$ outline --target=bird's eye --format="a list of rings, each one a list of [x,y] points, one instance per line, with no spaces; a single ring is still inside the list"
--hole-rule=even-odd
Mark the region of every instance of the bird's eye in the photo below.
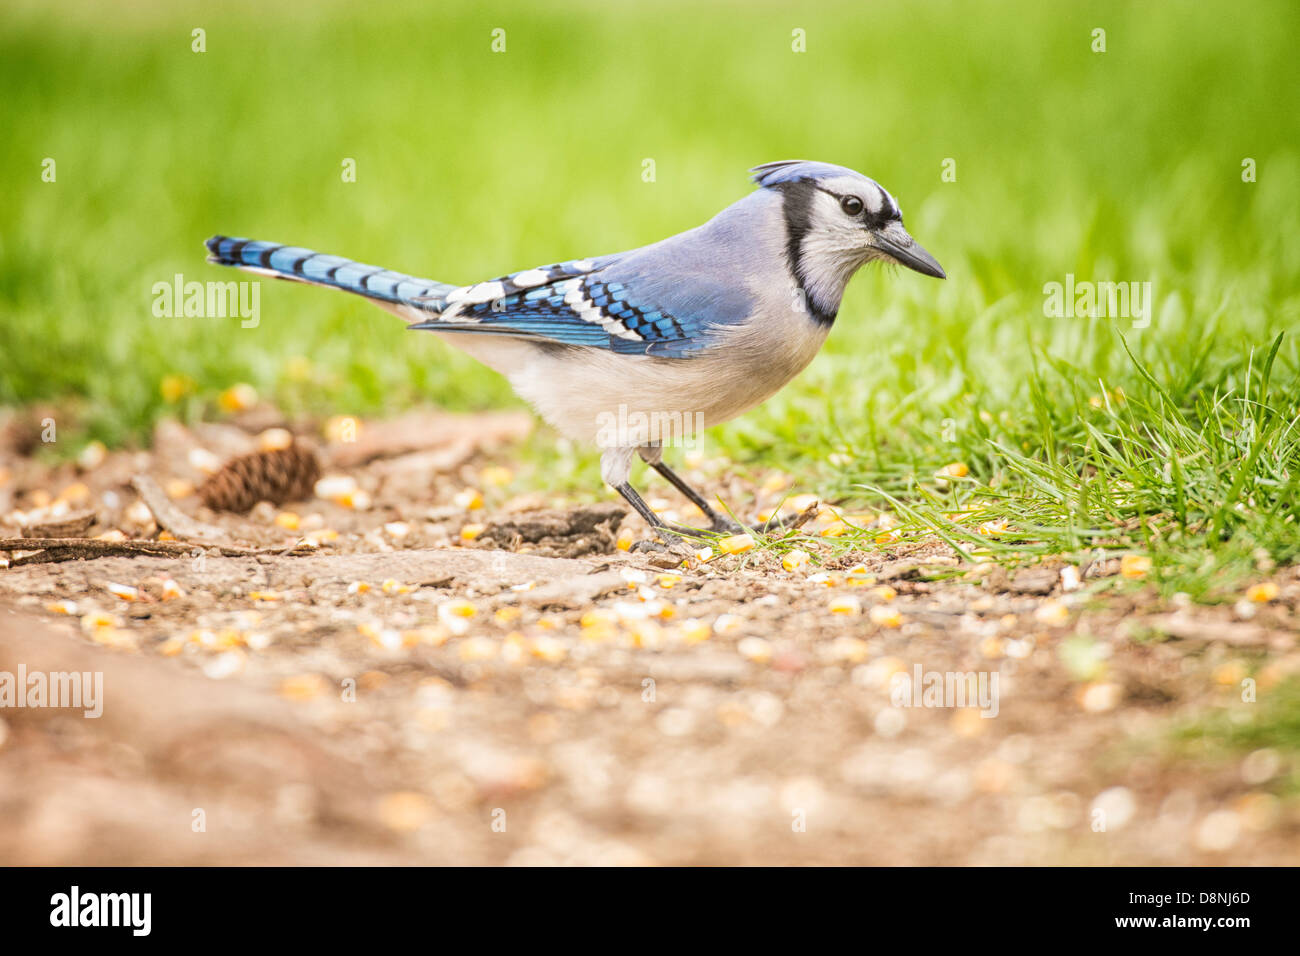
[[[843,211],[850,216],[856,216],[860,215],[864,207],[863,201],[859,198],[855,196],[847,196],[842,198],[840,204]]]

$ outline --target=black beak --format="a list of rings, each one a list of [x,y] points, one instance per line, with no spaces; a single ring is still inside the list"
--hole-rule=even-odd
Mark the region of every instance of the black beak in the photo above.
[[[901,227],[896,225],[888,231],[893,235],[886,235],[884,231],[875,233],[874,241],[877,248],[902,265],[919,273],[941,279],[946,279],[946,274],[937,260],[906,233]]]

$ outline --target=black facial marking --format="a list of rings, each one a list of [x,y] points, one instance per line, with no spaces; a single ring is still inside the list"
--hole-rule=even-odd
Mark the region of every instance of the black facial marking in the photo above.
[[[788,268],[807,304],[811,315],[817,322],[828,325],[835,321],[836,311],[825,311],[815,302],[808,290],[802,263],[802,243],[811,226],[813,204],[819,187],[807,180],[780,184],[776,187],[782,196],[787,238],[786,251]]]

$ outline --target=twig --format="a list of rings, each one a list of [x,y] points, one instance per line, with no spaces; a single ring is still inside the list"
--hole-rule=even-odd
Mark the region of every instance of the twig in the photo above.
[[[197,550],[209,549],[217,551],[224,556],[247,556],[284,553],[291,549],[278,548],[268,549],[254,549],[225,545],[128,539],[120,541],[109,541],[91,538],[2,538],[0,542],[0,552],[35,551],[78,558],[131,555],[175,556],[191,555]],[[34,554],[10,562],[12,567],[21,563],[33,563]]]
[[[229,539],[228,534],[221,528],[197,520],[188,516],[170,501],[159,485],[148,475],[135,475],[132,480],[132,485],[152,514],[157,524],[181,539],[219,544]]]

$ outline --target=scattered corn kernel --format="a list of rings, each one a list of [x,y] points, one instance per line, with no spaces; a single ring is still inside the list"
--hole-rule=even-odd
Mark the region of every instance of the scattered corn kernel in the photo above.
[[[495,658],[498,652],[498,645],[488,638],[479,636],[466,639],[459,646],[459,655],[462,660],[471,661],[489,660]]]
[[[862,609],[861,602],[857,597],[850,595],[842,595],[832,599],[829,605],[829,609],[831,613],[849,616],[855,616],[860,614]]]
[[[274,519],[275,525],[284,529],[292,531],[298,530],[301,522],[298,514],[293,512],[285,511],[277,514]]]
[[[902,614],[895,608],[882,605],[875,605],[870,609],[869,616],[872,623],[885,628],[899,628],[903,622]]]
[[[173,374],[169,374],[162,378],[159,385],[160,396],[168,403],[178,402],[193,390],[193,381],[186,376]]]
[[[185,479],[179,478],[171,478],[163,485],[166,495],[173,500],[178,500],[189,496],[194,493],[195,487],[193,483]]]
[[[1068,607],[1059,600],[1049,599],[1038,606],[1034,613],[1035,619],[1044,624],[1055,627],[1063,626],[1068,623],[1070,616]]]
[[[468,488],[455,495],[453,501],[456,506],[468,510],[478,510],[484,507],[484,501],[482,496],[478,489]]]
[[[255,388],[247,383],[238,383],[221,392],[218,399],[219,408],[227,412],[236,412],[248,410],[257,404],[258,394]]]
[[[530,649],[533,656],[550,663],[558,663],[564,660],[567,655],[567,648],[557,639],[547,636],[540,636],[532,640]]]
[[[619,550],[626,552],[630,550],[636,539],[634,535],[629,531],[624,530],[620,532],[616,541],[616,545]]]
[[[62,600],[48,603],[45,609],[53,613],[68,615],[77,615],[77,606],[74,602],[67,600]]]
[[[82,469],[88,471],[101,466],[107,455],[107,450],[102,442],[96,440],[88,443],[78,455],[77,462]]]
[[[90,633],[101,630],[120,627],[122,622],[115,616],[99,611],[92,611],[82,616],[80,622],[83,632]]]
[[[176,599],[183,596],[184,592],[178,583],[173,579],[168,578],[163,581],[161,588],[161,597],[164,601]]]
[[[735,614],[725,613],[718,616],[713,623],[713,632],[719,635],[724,635],[733,633],[740,629],[743,624],[743,620]]]
[[[384,594],[391,595],[404,595],[410,593],[416,589],[413,586],[401,583],[394,579],[387,579],[382,583],[381,588]]]
[[[791,573],[803,570],[808,566],[810,561],[810,554],[806,551],[797,549],[789,552],[783,556],[782,563],[784,570]]]
[[[255,590],[249,593],[249,598],[254,601],[271,602],[277,602],[283,600],[283,595],[277,591],[269,591]]]
[[[773,648],[768,640],[758,637],[746,637],[737,643],[737,651],[742,656],[757,663],[767,663],[773,658]]]
[[[681,575],[665,573],[657,576],[656,583],[662,588],[667,589],[671,589],[682,580]]]
[[[259,449],[264,452],[280,450],[287,448],[294,443],[293,434],[284,428],[276,427],[267,429],[260,433],[257,440]]]
[[[460,539],[463,541],[472,541],[478,538],[486,528],[486,524],[476,523],[470,523],[463,526],[460,531]]]
[[[951,477],[961,478],[967,476],[969,472],[968,466],[964,463],[960,462],[954,462],[945,466],[936,473],[936,477],[945,479]]]
[[[162,642],[158,647],[158,652],[164,656],[170,657],[179,655],[183,650],[186,642],[182,638],[172,637]]]
[[[114,542],[120,542],[128,540],[127,535],[119,529],[113,529],[96,536],[95,540]]]
[[[498,608],[494,613],[493,618],[494,622],[503,625],[507,625],[515,622],[521,618],[522,614],[522,610],[516,606],[511,605]]]
[[[1277,584],[1270,582],[1263,582],[1251,586],[1247,589],[1246,596],[1248,600],[1257,603],[1267,603],[1273,601],[1278,596],[1279,590]]]
[[[320,696],[328,690],[328,684],[325,678],[318,674],[310,673],[286,678],[282,680],[279,689],[280,695],[288,699],[301,701],[310,699]]]
[[[222,465],[221,460],[212,452],[203,448],[196,447],[189,451],[187,459],[191,467],[200,472],[207,474],[212,474],[219,470]]]
[[[480,473],[480,480],[486,485],[494,487],[503,487],[509,485],[513,480],[513,474],[509,468],[498,466],[487,466]]]
[[[708,640],[711,634],[711,629],[706,623],[698,619],[692,618],[682,622],[677,631],[683,642],[689,645]]]
[[[886,602],[893,601],[897,596],[897,592],[893,587],[886,585],[881,585],[872,589],[871,594],[873,597],[882,602]]]
[[[1151,558],[1143,555],[1127,554],[1121,558],[1120,569],[1121,576],[1132,579],[1139,579],[1145,577],[1152,567]]]
[[[130,586],[122,585],[110,582],[105,586],[107,590],[115,596],[124,601],[131,602],[138,600],[139,596],[139,592],[137,588]]]
[[[713,559],[714,555],[712,547],[705,547],[694,552],[694,557],[698,563],[703,564],[707,563]]]

